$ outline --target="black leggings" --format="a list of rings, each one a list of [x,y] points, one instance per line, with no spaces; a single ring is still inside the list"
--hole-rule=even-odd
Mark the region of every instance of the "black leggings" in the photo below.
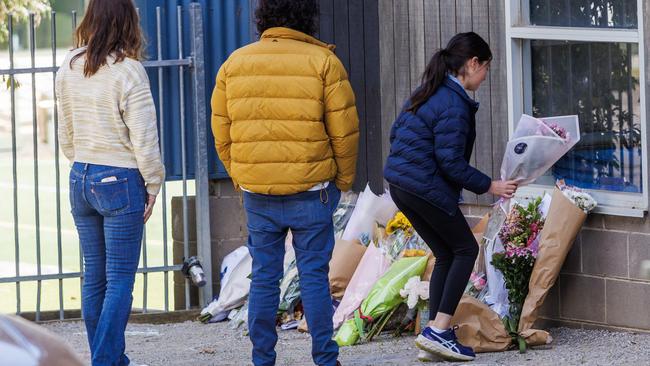
[[[430,320],[433,320],[438,312],[453,315],[464,291],[474,266],[478,253],[478,246],[474,236],[462,212],[458,208],[453,217],[419,197],[391,185],[390,192],[393,200],[402,212],[409,220],[416,231],[431,249],[435,257],[435,264],[430,281],[430,295],[429,302]]]

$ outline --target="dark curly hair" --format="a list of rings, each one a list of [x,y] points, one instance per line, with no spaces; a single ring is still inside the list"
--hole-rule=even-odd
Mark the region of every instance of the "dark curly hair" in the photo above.
[[[319,6],[319,0],[260,0],[257,8],[255,12],[257,29],[260,35],[269,28],[278,27],[284,27],[293,29],[314,36],[318,28]]]

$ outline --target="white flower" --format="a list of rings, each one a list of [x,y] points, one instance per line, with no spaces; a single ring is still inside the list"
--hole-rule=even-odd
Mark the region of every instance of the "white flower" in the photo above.
[[[408,280],[403,289],[400,290],[400,294],[403,298],[407,298],[407,304],[409,309],[414,309],[420,299],[427,300],[429,295],[429,281],[421,281],[419,276],[414,276]]]
[[[562,189],[563,194],[575,204],[575,205],[586,213],[588,213],[594,209],[597,205],[597,203],[593,197],[589,194],[575,187],[568,186],[564,186]]]

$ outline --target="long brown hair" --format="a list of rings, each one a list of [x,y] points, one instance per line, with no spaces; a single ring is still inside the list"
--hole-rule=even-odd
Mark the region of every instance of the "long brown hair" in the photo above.
[[[437,90],[443,83],[449,73],[456,75],[462,74],[466,62],[474,57],[478,58],[479,62],[491,61],[492,57],[492,53],[488,44],[477,34],[473,32],[455,34],[445,48],[438,51],[433,55],[423,74],[421,86],[414,92],[410,98],[410,104],[405,110],[415,113]]]
[[[108,56],[112,54],[115,59],[114,63],[121,62],[127,57],[139,60],[143,60],[144,38],[139,22],[139,17],[132,0],[90,0],[85,16],[75,32],[75,44],[77,48],[85,46],[88,48],[71,59],[70,66],[78,58],[85,54],[84,76],[89,77],[95,74],[102,66],[106,65]]]

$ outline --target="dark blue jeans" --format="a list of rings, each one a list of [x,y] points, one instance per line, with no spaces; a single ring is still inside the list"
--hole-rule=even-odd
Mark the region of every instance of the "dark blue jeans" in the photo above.
[[[312,356],[315,364],[328,366],[336,364],[338,356],[338,345],[332,340],[333,332],[332,316],[333,312],[328,279],[329,263],[334,245],[334,237],[332,215],[340,198],[340,192],[332,182],[326,190],[283,196],[270,196],[244,192],[244,204],[248,219],[249,240],[248,245],[253,261],[248,313],[249,321],[249,332],[253,347],[252,358],[255,366],[274,365],[276,359],[275,346],[277,342],[276,323],[280,292],[279,283],[283,275],[283,260],[285,252],[285,239],[288,229],[291,229],[300,281],[301,296],[309,329],[312,339]]]
[[[138,266],[144,225],[143,218],[146,196],[144,181],[138,170],[80,163],[74,163],[70,173],[70,201],[74,218],[83,252],[84,264],[84,274],[82,292],[82,310],[88,335],[93,366],[119,366],[128,365],[130,361],[125,354],[125,339],[124,334],[132,303],[132,293],[136,270]]]

